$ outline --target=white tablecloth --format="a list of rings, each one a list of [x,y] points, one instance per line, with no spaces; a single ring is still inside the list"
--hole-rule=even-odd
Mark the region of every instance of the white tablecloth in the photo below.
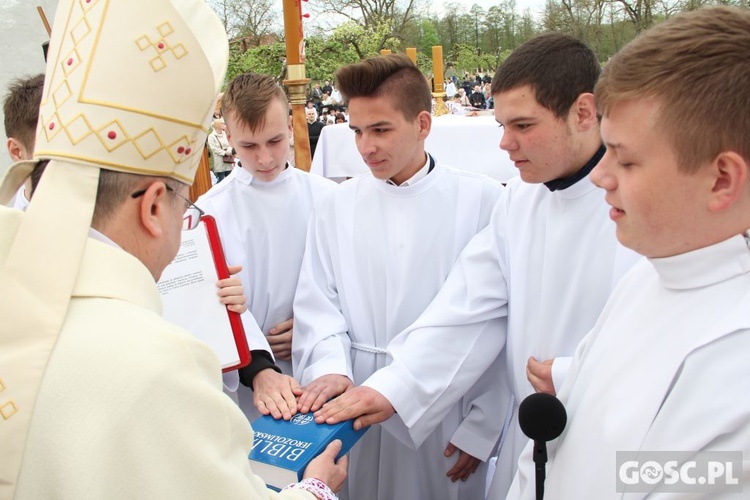
[[[506,182],[518,173],[506,152],[499,149],[502,130],[492,116],[472,116],[444,115],[439,117],[433,117],[431,132],[425,142],[425,149],[440,162],[464,170],[485,174],[501,182]],[[330,178],[352,177],[370,171],[357,150],[353,132],[347,124],[327,125],[323,128],[311,166],[311,172]]]

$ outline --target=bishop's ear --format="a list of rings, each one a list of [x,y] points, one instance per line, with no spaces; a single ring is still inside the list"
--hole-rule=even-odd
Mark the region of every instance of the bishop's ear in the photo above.
[[[140,199],[139,216],[141,224],[146,232],[153,237],[157,238],[163,235],[165,225],[168,221],[170,200],[168,191],[164,182],[156,181],[151,184]]]

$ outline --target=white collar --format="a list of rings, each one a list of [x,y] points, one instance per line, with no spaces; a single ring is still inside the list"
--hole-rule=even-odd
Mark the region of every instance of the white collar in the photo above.
[[[386,179],[384,182],[390,185],[400,187],[406,187],[411,186],[427,176],[429,172],[430,156],[426,154],[426,161],[422,168],[421,168],[410,178],[399,185],[398,185],[390,179]]]
[[[750,273],[750,240],[747,233],[737,235],[716,244],[671,257],[648,259],[655,269],[663,285],[671,289],[688,289],[712,285],[735,277],[742,274]]]
[[[93,239],[101,242],[113,247],[121,249],[121,247],[116,243],[108,237],[99,231],[93,228],[89,228],[89,237]]]
[[[245,185],[256,184],[263,186],[271,186],[283,182],[289,178],[294,174],[295,167],[287,163],[285,168],[273,181],[266,182],[254,177],[249,171],[240,165],[234,168],[233,172],[237,180]]]

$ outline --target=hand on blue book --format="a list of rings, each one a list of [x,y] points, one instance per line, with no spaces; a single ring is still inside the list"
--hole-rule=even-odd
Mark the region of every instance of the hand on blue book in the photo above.
[[[254,432],[253,444],[249,456],[252,470],[262,478],[268,486],[278,490],[303,479],[313,477],[323,481],[334,491],[340,488],[346,475],[347,460],[343,457],[365,433],[367,429],[355,431],[352,426],[352,422],[348,421],[333,425],[315,423],[312,414],[304,414],[298,413],[289,420],[275,420],[269,415],[258,418],[252,424]]]
[[[338,396],[354,386],[353,382],[346,376],[339,374],[328,374],[317,378],[303,388],[303,392],[299,399],[299,411],[304,414],[310,411],[316,412],[329,400]]]
[[[356,431],[368,426],[385,421],[395,413],[395,409],[387,398],[377,391],[369,387],[359,386],[346,391],[342,395],[327,403],[319,410],[314,413],[316,423],[324,423],[333,424],[347,420],[355,419],[353,426]]]
[[[311,461],[304,471],[303,478],[316,478],[322,481],[335,493],[339,492],[347,475],[348,459],[346,455],[341,457],[336,462],[336,457],[342,449],[342,440],[336,439],[329,444],[323,452]]]

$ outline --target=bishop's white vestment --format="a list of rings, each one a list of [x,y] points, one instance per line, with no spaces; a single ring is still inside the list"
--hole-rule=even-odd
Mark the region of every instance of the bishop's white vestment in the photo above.
[[[213,351],[194,336],[161,317],[161,300],[150,272],[135,257],[105,243],[88,239],[64,323],[48,362],[32,414],[15,499],[116,499],[159,498],[313,499],[313,495],[297,489],[278,494],[266,489],[261,478],[252,474],[247,458],[252,442],[252,429],[235,404],[221,391],[220,365]],[[23,214],[16,210],[0,207],[0,264],[4,263]]]
[[[750,475],[750,372],[747,359],[750,349],[750,238],[739,235],[715,245],[672,257],[642,260],[622,280],[611,296],[594,328],[577,349],[567,380],[559,394],[568,414],[568,424],[562,435],[548,444],[549,458],[545,488],[545,499],[633,499],[646,497],[648,493],[616,493],[616,451],[743,451],[744,469],[733,473],[747,486]],[[534,499],[534,467],[527,447],[520,458],[518,475],[508,497]],[[715,491],[700,498],[725,498]],[[674,498],[667,494],[654,494],[648,498]]]
[[[243,269],[239,274],[247,300],[248,314],[252,315],[263,334],[268,335],[271,328],[293,316],[292,307],[304,250],[308,221],[318,200],[338,187],[334,181],[290,167],[284,170],[271,182],[260,181],[244,168],[235,168],[229,176],[206,193],[196,202],[197,206],[216,219],[227,262],[232,265],[242,265]],[[241,386],[237,390],[241,407],[251,421],[261,414],[254,408],[251,389]],[[291,362],[276,360],[283,373],[292,375]],[[264,349],[270,353],[270,348],[265,344],[250,346],[251,350]]]
[[[417,318],[439,290],[465,243],[486,225],[502,187],[483,176],[454,170],[438,164],[433,171],[410,186],[394,186],[367,174],[344,182],[334,196],[322,200],[311,222],[307,246],[294,305],[295,333],[293,350],[294,374],[304,385],[321,376],[334,373],[348,376],[357,385],[393,360],[385,354],[390,340]],[[502,424],[484,425],[486,415],[500,413],[508,403],[499,393],[498,374],[490,373],[458,404],[453,404],[439,427],[419,442],[411,441],[397,415],[384,423],[386,431],[375,425],[351,451],[348,486],[350,500],[387,499],[433,500],[483,497],[485,476],[478,470],[467,482],[451,483],[445,473],[455,464],[458,454],[446,459],[442,454],[449,442],[472,455],[485,461],[494,449]],[[456,338],[438,347],[449,351]],[[446,365],[436,369],[450,371],[453,367]],[[432,374],[426,371],[419,374],[428,379]]]

